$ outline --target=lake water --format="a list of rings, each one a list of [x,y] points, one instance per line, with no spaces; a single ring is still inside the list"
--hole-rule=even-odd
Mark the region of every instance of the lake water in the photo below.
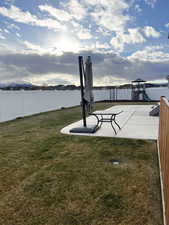
[[[48,111],[58,109],[62,107],[66,107],[75,106],[80,104],[80,90],[74,90],[72,91],[0,91],[0,122],[6,121],[14,119],[18,117],[25,116]],[[169,88],[147,88],[147,93],[152,100],[159,100],[161,96],[165,96],[169,98]],[[111,95],[110,90],[94,90],[94,95],[95,101],[106,100],[110,100]],[[131,98],[131,89],[122,89],[117,92],[118,100],[125,100],[123,99],[130,100]]]

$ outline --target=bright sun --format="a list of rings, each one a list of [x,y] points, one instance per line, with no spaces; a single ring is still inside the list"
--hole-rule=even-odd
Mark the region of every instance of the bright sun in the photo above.
[[[51,41],[50,39],[50,44],[55,50],[63,53],[64,52],[78,52],[80,48],[80,44],[78,40],[77,39],[73,37],[68,34],[65,34],[58,37],[53,38],[55,37],[53,37]]]

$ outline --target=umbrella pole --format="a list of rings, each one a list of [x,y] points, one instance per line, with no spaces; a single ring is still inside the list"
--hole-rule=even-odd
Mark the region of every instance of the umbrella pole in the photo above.
[[[83,62],[83,57],[81,56],[78,57],[79,67],[80,80],[81,96],[81,104],[82,110],[83,122],[83,126],[79,127],[75,127],[71,129],[70,128],[70,133],[95,133],[99,127],[100,126],[94,125],[88,125],[87,127],[86,114],[87,116],[86,108],[86,104],[84,89],[85,91],[86,86],[84,87],[85,72]]]
[[[79,69],[80,79],[81,93],[81,99],[82,111],[83,121],[83,125],[84,127],[88,126],[86,124],[86,112],[85,107],[84,92],[83,77],[83,72],[82,68],[83,62],[83,57],[81,56],[79,56]]]

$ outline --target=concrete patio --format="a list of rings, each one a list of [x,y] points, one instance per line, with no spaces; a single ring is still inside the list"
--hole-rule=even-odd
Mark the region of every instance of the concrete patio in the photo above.
[[[153,109],[153,105],[117,105],[119,106],[114,106],[106,110],[101,111],[107,113],[115,113],[119,112],[123,109],[123,112],[117,116],[116,120],[122,129],[120,130],[115,126],[117,132],[116,136],[111,126],[111,123],[103,123],[100,129],[96,131],[96,132],[92,134],[82,133],[70,133],[70,130],[73,128],[82,126],[82,120],[79,121],[71,124],[61,130],[61,133],[66,134],[75,135],[96,136],[113,137],[122,138],[143,139],[156,140],[158,136],[159,118],[160,117],[153,117],[149,116],[149,112]],[[97,121],[95,117],[90,115],[87,119],[87,124],[90,125],[95,125]]]

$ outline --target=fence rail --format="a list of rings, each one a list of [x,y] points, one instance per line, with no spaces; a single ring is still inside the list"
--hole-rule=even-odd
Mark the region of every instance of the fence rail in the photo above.
[[[168,100],[164,97],[161,97],[160,104],[160,116],[159,135],[159,148],[160,162],[161,170],[163,193],[164,202],[163,200],[164,205],[163,206],[165,215],[165,221],[166,225],[169,225],[169,104]]]

